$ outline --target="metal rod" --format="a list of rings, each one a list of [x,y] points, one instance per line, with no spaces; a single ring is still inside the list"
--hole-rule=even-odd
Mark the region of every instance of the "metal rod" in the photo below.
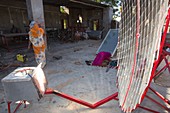
[[[20,106],[22,105],[23,101],[20,101],[20,102],[16,107],[14,111],[15,112],[12,112],[13,113],[16,113]],[[7,102],[8,106],[8,113],[11,113],[11,109],[11,103],[13,102],[9,101],[11,102]]]
[[[56,90],[48,89],[47,89],[45,93],[46,94],[55,94],[56,95],[64,98],[75,102],[85,106],[93,109],[96,108],[101,105],[104,104],[113,99],[118,100],[117,95],[118,97],[118,92],[115,93],[99,101],[94,104],[92,104],[82,100],[76,98],[68,95],[60,92]]]
[[[167,68],[167,65],[170,65],[170,63],[169,63],[165,65],[162,69],[157,72],[154,76],[155,77],[161,73],[161,72]]]
[[[11,113],[11,107],[10,106],[11,102],[7,102],[8,106],[8,113]]]
[[[161,113],[154,110],[141,106],[138,106],[138,107],[147,111],[149,111],[155,113]]]
[[[162,95],[150,87],[148,88],[162,100],[166,103],[170,105],[170,101],[167,99]]]
[[[170,55],[170,52],[168,52],[164,50],[163,49],[163,54]],[[166,47],[167,47],[167,44],[163,45]],[[170,48],[169,44],[168,47],[169,48]]]
[[[99,106],[108,102],[113,99],[114,99],[118,96],[118,92],[117,92],[113,94],[100,101],[95,103],[94,105],[93,103],[93,108],[97,108]],[[117,99],[116,98],[116,100],[117,100]]]
[[[168,70],[170,74],[170,66],[168,65],[168,61],[166,57],[166,55],[164,59],[168,69]]]
[[[164,43],[165,47],[170,47],[170,44],[166,42],[165,41],[165,45]],[[170,52],[165,51],[163,52],[167,52],[168,55]],[[170,41],[170,39],[166,39],[167,42],[167,40]]]
[[[149,99],[153,102],[160,106],[169,112],[170,112],[170,109],[169,109],[165,106],[160,103],[154,99],[146,95],[145,97]]]
[[[20,101],[20,102],[15,109],[13,113],[17,113],[16,112],[22,104],[22,101]]]
[[[26,105],[26,100],[22,101],[24,102],[24,108],[28,107]]]

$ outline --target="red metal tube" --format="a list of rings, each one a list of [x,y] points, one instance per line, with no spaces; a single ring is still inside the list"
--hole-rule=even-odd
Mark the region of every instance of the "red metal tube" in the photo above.
[[[161,72],[167,68],[167,65],[165,65],[162,69],[157,72],[154,76],[155,77],[161,73]],[[169,62],[168,65],[170,64]]]
[[[161,113],[154,110],[141,106],[138,106],[138,107],[147,111],[149,111],[155,113]]]
[[[62,93],[54,92],[52,93],[56,95],[64,98],[75,102],[88,107],[93,109],[93,105],[87,102],[83,101],[79,99],[77,99],[68,95]]]
[[[104,104],[113,99],[118,100],[117,95],[118,97],[118,92],[115,93],[99,101],[94,104],[92,104],[82,100],[76,98],[68,95],[60,92],[56,90],[48,89],[47,90],[45,94],[55,94],[56,95],[64,98],[75,102],[85,106],[93,109],[96,108],[101,105]]]
[[[22,101],[20,101],[20,102],[15,109],[13,113],[17,113],[16,112],[22,104]]]
[[[7,102],[8,106],[8,113],[11,113],[11,107],[10,106],[11,102]]]
[[[166,63],[169,73],[170,73],[170,66],[168,65],[168,61],[166,57],[164,59]]]
[[[150,87],[148,88],[162,100],[168,104],[170,105],[170,101],[163,96],[159,93]]]
[[[117,97],[118,96],[118,92],[117,92],[113,94],[100,101],[95,103],[94,105],[93,103],[93,108],[96,108],[101,105],[104,104],[113,99],[117,100],[116,96]]]
[[[170,112],[170,109],[160,103],[154,99],[146,95],[145,97],[147,97],[149,99],[153,102],[160,106],[169,112]]]
[[[166,42],[165,42],[164,46],[166,47],[170,47],[170,44]],[[167,42],[167,40],[170,41],[170,39],[166,39]],[[170,52],[165,51],[166,52],[167,52],[168,55],[169,53]]]
[[[170,55],[170,52],[168,52],[164,50],[161,52],[166,55],[163,56]],[[170,46],[167,47],[170,48]],[[165,46],[166,48],[166,45]]]
[[[26,108],[26,100],[22,101],[24,102],[24,108]]]
[[[13,113],[17,113],[16,112],[22,104],[22,101],[20,101],[20,102],[15,109]],[[11,113],[11,106],[10,106],[12,102],[7,102],[8,106],[8,113]]]
[[[47,88],[45,92],[45,94],[53,94],[54,90],[50,88]]]

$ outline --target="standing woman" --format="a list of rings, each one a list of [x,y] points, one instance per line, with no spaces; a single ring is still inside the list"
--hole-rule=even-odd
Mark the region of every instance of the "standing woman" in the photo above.
[[[42,63],[41,67],[43,68],[44,67],[46,63],[45,50],[45,43],[43,38],[44,34],[44,30],[38,26],[38,24],[34,21],[32,21],[29,26],[30,28],[29,37],[29,41],[30,39],[28,49],[30,48],[31,42],[33,47],[33,48],[35,56],[35,57],[37,64],[38,64]]]

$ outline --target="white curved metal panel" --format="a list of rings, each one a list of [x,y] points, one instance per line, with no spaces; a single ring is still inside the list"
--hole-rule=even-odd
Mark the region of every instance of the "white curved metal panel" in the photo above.
[[[118,63],[119,67],[117,77],[118,75],[118,82],[119,102],[121,107],[123,111],[127,112],[131,112],[132,110],[136,108],[137,105],[141,103],[142,97],[145,91],[149,84],[149,82],[151,78],[151,73],[155,57],[156,59],[157,57],[157,53],[159,53],[159,49],[161,38],[162,29],[168,7],[168,1],[170,0],[139,0],[140,4],[139,6],[140,8],[140,16],[139,33],[140,35],[138,39],[136,38],[137,24],[137,0],[124,0],[123,2],[122,0],[123,9],[121,17],[122,19],[120,25],[119,37],[118,52]]]

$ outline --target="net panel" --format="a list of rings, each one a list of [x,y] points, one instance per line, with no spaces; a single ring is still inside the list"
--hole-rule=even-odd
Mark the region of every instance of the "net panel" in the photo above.
[[[119,102],[121,107],[123,111],[131,111],[136,108],[137,105],[141,103],[142,96],[144,93],[148,85],[151,78],[151,73],[153,65],[155,59],[157,59],[158,54],[160,45],[162,30],[162,29],[167,12],[168,6],[168,1],[170,0],[141,0],[139,1],[140,13],[138,13],[140,16],[139,33],[140,35],[138,39],[136,37],[137,23],[136,25],[137,19],[137,0],[126,0],[122,1],[122,10],[119,35],[118,54],[118,63],[119,67],[117,75],[118,77],[118,82]]]

